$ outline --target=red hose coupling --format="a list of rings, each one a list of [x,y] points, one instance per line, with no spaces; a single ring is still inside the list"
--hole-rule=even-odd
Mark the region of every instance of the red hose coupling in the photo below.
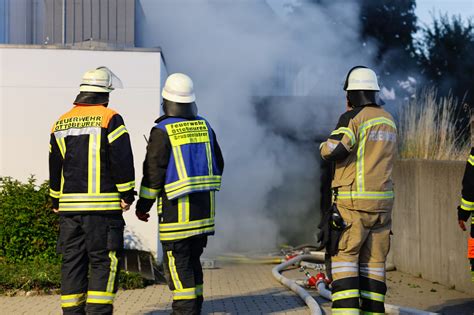
[[[294,258],[298,256],[298,254],[287,254],[285,257],[286,261],[287,261]]]
[[[316,275],[316,282],[315,286],[316,285],[320,282],[322,281],[326,283],[327,284],[329,284],[329,279],[327,279],[325,274],[321,272]]]
[[[316,277],[312,276],[309,279],[308,277],[307,284],[310,287],[316,287],[316,285],[318,281]]]

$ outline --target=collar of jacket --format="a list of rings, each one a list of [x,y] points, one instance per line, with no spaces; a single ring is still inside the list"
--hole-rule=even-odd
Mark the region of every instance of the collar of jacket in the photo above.
[[[85,92],[80,92],[77,96],[74,102],[75,105],[100,105],[107,106],[109,101],[109,93],[86,92]]]
[[[192,118],[188,117],[174,116],[162,115],[164,116],[161,116],[155,120],[156,125],[157,124],[164,120],[168,118],[180,118],[189,120],[196,119],[197,119],[197,116]]]

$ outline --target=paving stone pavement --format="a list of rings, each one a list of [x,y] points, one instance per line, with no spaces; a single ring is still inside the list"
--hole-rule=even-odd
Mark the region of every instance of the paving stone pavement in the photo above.
[[[204,291],[206,300],[203,307],[203,314],[308,314],[308,310],[305,304],[297,296],[273,279],[270,265],[252,265],[225,265],[217,269],[205,270],[205,282]],[[144,314],[148,315],[169,314],[171,310],[172,295],[166,285],[154,285],[143,289],[123,291],[119,291],[114,304],[115,314]],[[59,296],[54,295],[46,296],[18,297],[0,297],[0,314],[61,314]]]
[[[222,265],[219,269],[205,270],[205,301],[202,314],[309,314],[308,309],[302,300],[275,280],[272,276],[271,271],[272,265],[242,264],[238,265]],[[114,304],[115,314],[143,314],[150,315],[169,314],[171,310],[172,295],[166,285],[154,285],[143,289],[123,291],[119,291]],[[47,295],[45,296],[17,297],[0,297],[0,315],[23,314],[61,314],[59,295]],[[413,295],[405,286],[394,290],[388,298],[389,303],[399,303],[407,301],[407,296]],[[398,277],[407,277],[410,285],[416,278],[401,273],[391,273],[392,283],[399,283]],[[330,314],[328,302],[318,297],[318,301],[323,307],[326,314]],[[287,272],[289,277],[293,279],[304,277],[297,270]],[[461,293],[452,290],[452,298],[467,297]],[[444,313],[460,315],[459,311]],[[431,288],[432,284],[423,280],[426,284]],[[437,290],[442,290],[441,286],[437,285]],[[429,305],[437,305],[431,301]],[[313,296],[318,296],[313,291]]]

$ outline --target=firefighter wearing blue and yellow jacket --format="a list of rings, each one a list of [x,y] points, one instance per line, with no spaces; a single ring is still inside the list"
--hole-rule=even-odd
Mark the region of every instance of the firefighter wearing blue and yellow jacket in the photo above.
[[[60,231],[58,242],[58,250],[62,255],[61,282],[61,304],[64,314],[85,314],[87,309],[87,314],[113,314],[113,302],[117,289],[120,256],[123,248],[123,232],[125,223],[122,217],[122,211],[128,210],[134,199],[134,173],[133,158],[129,136],[122,117],[112,109],[107,108],[109,101],[109,94],[115,87],[121,87],[121,81],[106,67],[100,67],[85,73],[78,95],[71,110],[60,117],[58,121],[53,125],[50,140],[49,166],[50,178],[50,194],[53,204],[53,210],[59,214]]]
[[[150,134],[146,157],[143,167],[143,177],[140,189],[140,198],[137,204],[136,215],[142,221],[148,221],[148,213],[154,202],[158,198],[159,236],[163,246],[165,274],[169,287],[173,292],[173,314],[200,314],[203,301],[203,274],[200,261],[200,257],[207,242],[207,235],[214,235],[215,194],[220,188],[224,162],[215,134],[210,125],[204,118],[198,116],[192,80],[184,74],[177,73],[169,76],[162,91],[164,115],[158,119]]]
[[[370,314],[384,314],[384,302],[387,289],[385,281],[385,262],[390,247],[391,213],[394,197],[392,178],[392,168],[396,152],[397,130],[392,116],[381,107],[381,103],[376,97],[379,90],[376,74],[370,69],[360,66],[352,69],[348,74],[345,86],[347,101],[347,111],[340,118],[337,126],[327,141],[322,144],[320,150],[323,159],[335,162],[335,171],[332,187],[335,197],[334,202],[343,221],[338,223],[334,219],[338,229],[342,230],[334,255],[331,260],[332,278],[332,314]]]

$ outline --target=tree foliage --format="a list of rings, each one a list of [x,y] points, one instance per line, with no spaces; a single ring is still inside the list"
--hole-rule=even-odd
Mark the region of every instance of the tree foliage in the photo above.
[[[385,54],[391,50],[396,50],[404,54],[413,52],[413,35],[417,30],[417,18],[415,14],[416,5],[415,0],[359,0],[360,4],[361,38],[365,40],[376,40],[378,47],[378,58],[381,59]]]
[[[416,42],[418,60],[421,72],[428,79],[428,84],[437,87],[441,95],[447,95],[450,93],[463,100],[472,107],[474,107],[474,92],[473,87],[474,65],[474,23],[472,19],[466,21],[462,20],[460,16],[454,16],[450,17],[444,15],[434,19],[431,27],[424,27],[422,30],[422,37]]]

